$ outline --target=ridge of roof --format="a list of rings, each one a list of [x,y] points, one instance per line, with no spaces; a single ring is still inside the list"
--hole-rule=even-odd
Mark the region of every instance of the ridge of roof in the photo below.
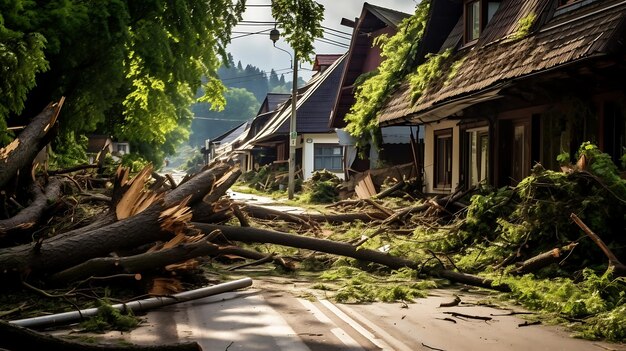
[[[362,8],[366,9],[384,22],[388,25],[397,28],[401,21],[406,18],[412,15],[403,12],[388,8],[383,7],[366,2],[365,2]]]

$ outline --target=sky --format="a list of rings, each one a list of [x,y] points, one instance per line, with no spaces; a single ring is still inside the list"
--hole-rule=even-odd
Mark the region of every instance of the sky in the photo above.
[[[227,51],[233,55],[235,62],[240,60],[244,66],[250,64],[258,67],[263,71],[269,72],[272,68],[279,74],[285,74],[286,80],[291,81],[291,60],[289,54],[274,48],[269,37],[269,32],[274,26],[270,24],[246,23],[244,21],[273,22],[270,6],[253,6],[257,5],[269,5],[272,0],[247,0],[247,9],[243,16],[243,23],[233,29],[232,40],[231,44],[227,47]],[[358,0],[316,0],[325,7],[325,17],[322,24],[325,28],[325,38],[315,43],[316,53],[325,54],[341,54],[347,51],[351,29],[340,24],[341,18],[353,19],[360,16],[364,1]],[[393,9],[411,14],[413,13],[417,2],[413,0],[368,0],[370,4]],[[311,64],[303,63],[298,75],[307,80],[312,76]],[[284,41],[280,40],[275,45],[292,53],[291,49]],[[258,34],[248,35],[256,32],[263,32]]]

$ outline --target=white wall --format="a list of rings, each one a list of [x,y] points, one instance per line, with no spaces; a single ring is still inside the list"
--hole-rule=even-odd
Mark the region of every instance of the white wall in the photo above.
[[[425,125],[424,146],[424,177],[425,193],[451,193],[459,184],[460,166],[459,162],[460,158],[460,128],[457,126],[458,120],[447,120],[439,122]],[[452,128],[453,135],[452,138],[452,158],[453,162],[452,169],[452,189],[445,189],[447,190],[433,188],[434,172],[434,157],[435,141],[434,134],[435,130],[448,129]]]
[[[314,147],[316,143],[321,144],[338,144],[339,141],[336,133],[332,133],[316,134],[302,134],[299,139],[300,140],[304,141],[297,146],[302,147],[303,163],[303,172],[305,180],[310,178],[314,170]],[[344,177],[343,171],[339,173],[334,173],[341,179],[345,178]],[[306,140],[310,138],[312,142],[307,144]]]

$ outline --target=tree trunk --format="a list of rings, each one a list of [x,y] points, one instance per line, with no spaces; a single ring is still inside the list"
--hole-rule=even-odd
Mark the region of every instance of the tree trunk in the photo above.
[[[133,248],[144,244],[162,240],[169,240],[172,235],[161,227],[169,220],[176,219],[177,213],[169,210],[167,215],[164,210],[172,207],[180,201],[190,196],[188,204],[201,199],[212,186],[212,180],[228,171],[229,165],[219,165],[214,168],[205,171],[168,193],[163,200],[158,200],[143,211],[135,215],[102,227],[94,228],[89,231],[79,228],[74,233],[70,232],[49,239],[40,244],[30,244],[13,247],[0,250],[0,265],[5,273],[11,272],[54,273],[81,263],[92,258],[101,257],[118,250]]]
[[[91,259],[80,264],[57,273],[49,278],[56,283],[64,283],[87,278],[91,276],[104,276],[123,273],[140,273],[157,269],[172,264],[185,261],[199,256],[216,255],[221,253],[220,247],[205,240],[202,240],[194,243],[184,244],[168,249],[144,253],[136,255],[124,257],[104,257]]]
[[[219,229],[227,239],[232,240],[246,242],[268,243],[322,252],[349,257],[380,264],[396,269],[407,267],[414,269],[420,269],[420,264],[416,262],[377,251],[359,248],[347,243],[307,237],[256,228],[244,228],[198,223],[194,223],[195,227],[206,233]],[[452,281],[500,291],[511,291],[507,285],[497,285],[490,279],[447,270],[439,269],[423,273],[430,275],[442,277]]]
[[[58,103],[50,104],[28,124],[24,130],[19,134],[17,138],[4,148],[0,150],[0,188],[4,188],[7,183],[16,175],[19,170],[31,164],[39,152],[49,141],[48,134],[54,125],[63,103],[63,97]]]
[[[75,342],[65,340],[45,334],[36,332],[26,328],[15,326],[0,320],[0,348],[16,351],[21,350],[36,350],[59,351],[103,351],[107,350],[130,351],[198,351],[203,349],[195,342],[183,343],[179,344],[154,346],[128,345],[113,344],[107,345],[98,345]]]
[[[531,258],[519,264],[514,273],[523,274],[532,273],[551,264],[558,262],[561,258],[564,252],[568,252],[574,249],[577,245],[577,243],[572,243],[572,244],[565,246],[561,248],[555,248],[547,252],[542,253]]]
[[[61,182],[56,179],[51,179],[44,192],[40,189],[38,184],[33,184],[33,192],[35,197],[31,204],[13,217],[5,220],[0,220],[0,239],[8,235],[24,231],[29,229],[36,225],[40,220],[45,210],[50,202],[56,202],[61,194]]]

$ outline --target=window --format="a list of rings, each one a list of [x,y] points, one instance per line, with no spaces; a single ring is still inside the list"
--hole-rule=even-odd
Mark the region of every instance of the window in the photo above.
[[[489,159],[488,160],[489,150],[489,142],[488,131],[485,129],[474,131],[468,131],[469,150],[468,155],[469,156],[468,169],[469,185],[472,186],[479,184],[487,179]]]
[[[314,149],[314,171],[322,170],[326,170],[335,172],[339,172],[343,170],[342,164],[343,156],[342,147],[338,145],[334,144],[315,144]]]
[[[530,120],[521,120],[513,122],[512,158],[511,159],[511,177],[512,185],[515,185],[530,174],[530,167],[531,163],[530,158],[530,145],[531,141],[530,136]]]
[[[481,29],[480,22],[480,1],[474,1],[466,4],[466,41],[470,42],[478,39],[480,34]]]
[[[492,0],[466,0],[464,13],[465,25],[465,43],[470,43],[478,39],[482,31],[491,20],[499,8],[500,4],[500,1]]]
[[[128,144],[126,143],[118,143],[116,149],[116,150],[119,154],[123,155],[128,153]]]
[[[452,184],[452,129],[446,129],[442,130],[434,131],[435,141],[435,155],[434,159],[435,161],[434,170],[435,168],[434,183],[436,188],[445,189],[450,189]]]

